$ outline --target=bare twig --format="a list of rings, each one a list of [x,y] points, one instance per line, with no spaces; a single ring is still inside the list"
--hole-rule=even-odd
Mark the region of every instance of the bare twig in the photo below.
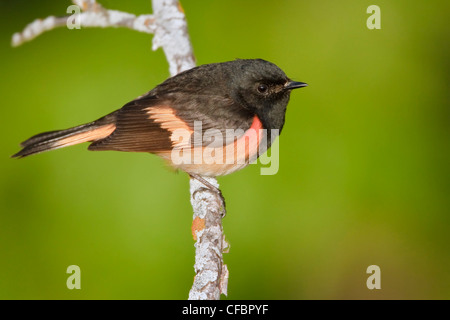
[[[74,4],[79,6],[82,11],[75,16],[55,17],[51,16],[44,19],[38,19],[26,26],[22,32],[15,33],[12,38],[12,45],[17,46],[31,40],[45,32],[56,28],[66,26],[71,18],[78,19],[80,27],[123,27],[142,32],[154,34],[152,50],[162,47],[169,64],[169,71],[172,76],[185,70],[195,67],[195,60],[187,29],[184,12],[178,0],[152,0],[154,14],[136,16],[136,15],[120,11],[106,9],[94,0],[72,0]],[[189,294],[189,299],[220,299],[220,293],[227,294],[228,270],[223,261],[222,253],[229,248],[224,238],[221,220],[225,212],[225,205],[221,196],[207,187],[199,180],[191,178],[190,182],[191,202],[194,211],[192,227],[196,250],[194,269],[196,274],[192,288]],[[202,177],[210,184],[218,187],[217,181],[213,178]]]

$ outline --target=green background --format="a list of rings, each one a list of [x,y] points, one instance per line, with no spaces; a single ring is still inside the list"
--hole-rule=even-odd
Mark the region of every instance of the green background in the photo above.
[[[310,87],[293,92],[288,109],[286,124],[280,139],[280,170],[275,176],[260,176],[258,165],[218,179],[227,202],[228,213],[223,223],[231,249],[224,257],[230,271],[228,299],[450,299],[449,120],[449,1],[261,1],[186,0],[182,1],[198,65],[240,58],[263,58],[279,65],[292,79],[307,82]],[[187,174],[169,171],[159,158],[151,155],[114,152],[87,152],[85,144],[20,160],[8,158],[19,150],[18,143],[38,132],[69,127],[97,119],[147,91],[168,77],[168,66],[162,50],[151,51],[152,36],[127,29],[55,29],[15,49],[10,46],[11,36],[36,18],[64,14],[71,1],[0,1],[0,57],[2,84],[0,90],[0,299],[187,299],[194,275],[194,243],[190,231],[192,215]],[[140,14],[151,13],[150,1],[102,0],[104,7]],[[73,264],[81,267],[81,290],[66,289],[66,268]],[[381,7],[381,30],[368,30],[366,8],[373,3]],[[367,267],[374,264],[381,267],[381,290],[366,289]]]

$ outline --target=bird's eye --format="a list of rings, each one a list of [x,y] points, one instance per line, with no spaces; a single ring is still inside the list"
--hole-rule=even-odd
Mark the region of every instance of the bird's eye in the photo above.
[[[266,93],[268,90],[268,86],[265,84],[260,84],[257,89],[259,93]]]

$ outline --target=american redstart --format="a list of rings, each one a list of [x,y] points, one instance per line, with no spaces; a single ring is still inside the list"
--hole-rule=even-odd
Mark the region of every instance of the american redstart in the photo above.
[[[286,109],[290,96],[291,90],[307,86],[307,84],[290,80],[281,69],[274,64],[260,59],[240,59],[233,61],[203,65],[190,69],[168,79],[147,93],[126,104],[121,108],[95,121],[64,130],[51,131],[38,134],[21,143],[23,149],[11,157],[22,157],[85,142],[91,142],[88,149],[94,151],[109,150],[153,153],[167,160],[173,167],[183,170],[193,177],[206,182],[201,176],[213,177],[228,174],[244,167],[268,148],[273,140],[273,132],[279,133],[284,126]],[[262,143],[261,130],[267,130],[269,137],[265,142],[264,148],[259,148]],[[239,147],[239,142],[244,142],[244,148]]]

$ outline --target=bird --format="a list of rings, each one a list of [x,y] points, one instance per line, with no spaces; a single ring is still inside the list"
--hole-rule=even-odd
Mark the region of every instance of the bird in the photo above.
[[[306,83],[292,80],[275,64],[262,59],[238,59],[231,61],[200,65],[169,78],[145,94],[127,103],[121,108],[94,121],[63,130],[50,131],[35,135],[20,144],[22,149],[11,157],[19,158],[86,142],[91,142],[87,150],[96,151],[114,150],[118,151],[151,153],[160,156],[176,169],[184,171],[209,187],[214,187],[201,177],[216,177],[232,173],[245,167],[269,148],[274,137],[280,133],[284,125],[287,106],[293,89],[307,87]],[[261,133],[265,129],[268,137],[264,140]],[[239,142],[248,143],[242,148],[238,148]],[[231,160],[226,157],[232,150]],[[215,161],[205,158],[206,153]]]

